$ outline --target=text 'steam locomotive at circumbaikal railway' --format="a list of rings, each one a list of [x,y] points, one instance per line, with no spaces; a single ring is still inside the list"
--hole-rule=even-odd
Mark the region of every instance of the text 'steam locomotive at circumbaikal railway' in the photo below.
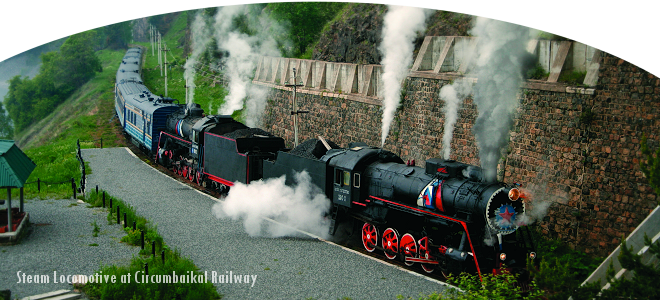
[[[312,181],[333,203],[327,217],[332,218],[330,232],[334,234],[339,223],[353,219],[361,224],[361,241],[367,252],[382,251],[388,259],[398,259],[409,265],[418,264],[428,273],[439,270],[444,274],[452,272],[499,273],[504,268],[525,277],[528,258],[534,259],[536,255],[530,232],[524,224],[525,196],[516,185],[485,181],[480,168],[454,161],[434,158],[426,160],[424,168],[407,163],[394,153],[359,142],[350,143],[347,148],[341,148],[330,141],[310,139],[293,149],[286,149],[284,140],[258,128],[250,128],[225,115],[205,115],[199,105],[184,105],[173,99],[155,95],[143,84],[141,77],[141,49],[131,48],[125,55],[116,76],[115,97],[116,112],[122,127],[133,143],[154,157],[158,163],[196,184],[225,194],[237,182],[248,184],[253,181],[286,175],[286,184],[293,184],[295,173],[307,171]]]

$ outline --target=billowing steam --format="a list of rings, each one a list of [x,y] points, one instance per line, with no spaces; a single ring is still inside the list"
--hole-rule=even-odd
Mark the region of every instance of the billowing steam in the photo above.
[[[195,78],[196,72],[195,67],[201,54],[204,52],[211,38],[210,33],[201,14],[197,14],[192,25],[192,52],[190,56],[187,60],[184,66],[184,78],[187,89],[186,99],[186,103],[189,107],[194,101]]]
[[[252,85],[248,91],[248,98],[245,105],[246,107],[246,118],[245,116],[246,125],[250,127],[261,127],[261,116],[265,109],[266,105],[266,101],[269,89],[265,87],[257,85]]]
[[[426,17],[429,15],[429,11],[421,8],[389,5],[387,13],[384,18],[384,22],[382,34],[382,40],[378,48],[383,57],[381,64],[383,68],[382,79],[384,89],[383,96],[383,112],[381,140],[381,146],[384,144],[389,132],[391,124],[400,101],[401,93],[401,84],[406,77],[409,71],[409,66],[411,65],[414,46],[413,43],[418,31],[424,30]]]
[[[220,50],[229,54],[223,60],[225,67],[225,72],[229,81],[229,94],[225,97],[223,105],[218,110],[218,114],[229,115],[236,111],[243,109],[247,97],[248,106],[246,120],[249,125],[256,123],[263,111],[260,107],[265,107],[266,99],[266,94],[257,87],[251,84],[251,78],[254,74],[257,60],[260,56],[282,56],[277,48],[277,44],[273,38],[273,32],[284,30],[265,14],[258,19],[253,19],[253,15],[248,13],[245,6],[226,6],[217,11],[215,18],[215,35]],[[233,27],[233,20],[239,16],[249,18],[247,25],[257,35],[248,35]]]
[[[238,183],[232,186],[224,202],[214,204],[213,213],[219,218],[230,218],[234,220],[242,219],[246,232],[251,236],[261,236],[276,237],[298,235],[297,228],[323,238],[327,237],[329,228],[329,219],[324,217],[330,207],[331,202],[325,196],[320,189],[311,183],[311,178],[307,172],[296,173],[296,183],[293,187],[285,185],[285,176],[252,182],[248,185]],[[287,226],[283,226],[266,221],[264,217],[272,219]]]
[[[230,115],[235,111],[243,108],[243,101],[247,95],[247,88],[250,81],[249,79],[254,71],[256,64],[255,64],[257,57],[252,51],[252,47],[248,41],[249,37],[243,34],[231,32],[226,40],[219,46],[230,54],[226,62],[226,74],[229,78],[229,93],[225,98],[224,103],[219,110],[219,114],[226,115]]]
[[[551,193],[543,186],[531,185],[526,188],[521,188],[522,196],[526,206],[526,210],[524,215],[516,219],[516,225],[530,225],[543,219],[547,214],[548,209],[554,201],[550,197]]]
[[[444,159],[450,159],[451,149],[451,143],[453,135],[454,126],[458,118],[458,110],[463,100],[472,93],[472,83],[464,79],[457,79],[453,84],[444,86],[440,89],[440,99],[445,100],[445,105],[443,109],[445,115],[443,137],[443,149],[442,151]]]
[[[513,115],[519,103],[517,93],[523,80],[522,71],[524,61],[528,56],[526,49],[529,38],[529,29],[513,24],[485,18],[477,18],[475,27],[471,30],[471,34],[478,37],[477,50],[475,54],[476,64],[473,73],[477,78],[478,82],[474,87],[474,101],[478,109],[478,115],[473,129],[479,149],[480,160],[485,179],[490,182],[496,180],[497,166],[500,156],[501,149],[509,143],[509,131],[513,123]]]

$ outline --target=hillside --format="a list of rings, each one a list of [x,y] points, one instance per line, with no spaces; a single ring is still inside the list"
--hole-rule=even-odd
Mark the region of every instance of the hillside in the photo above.
[[[88,140],[104,138],[104,144],[109,145],[113,144],[117,134],[111,121],[114,115],[113,105],[114,93],[113,95],[114,78],[124,52],[123,50],[114,51],[105,50],[97,52],[103,66],[103,71],[79,89],[63,103],[53,110],[50,115],[16,135],[15,139],[18,146],[24,149],[36,148],[47,144],[55,140],[62,139],[67,131],[79,127],[85,135],[78,137],[83,140]]]
[[[383,17],[387,11],[387,6],[378,4],[350,3],[338,14],[336,18],[327,24],[313,50],[312,59],[328,61],[364,64],[380,64],[381,58],[378,48],[380,42],[383,23]],[[415,53],[421,46],[424,36],[467,36],[473,16],[444,11],[435,11],[427,20],[427,28],[425,32],[419,35],[416,41]]]

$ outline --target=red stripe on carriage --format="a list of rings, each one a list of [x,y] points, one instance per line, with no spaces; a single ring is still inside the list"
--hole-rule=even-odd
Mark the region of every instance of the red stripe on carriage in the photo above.
[[[204,171],[205,176],[206,174],[210,180],[223,184],[229,186],[233,186],[234,184],[233,182],[223,179],[219,177],[214,176],[205,172]]]
[[[470,243],[470,248],[472,252],[476,268],[481,281],[482,277],[477,259],[477,255],[474,249],[472,241],[471,243],[471,238],[465,222],[460,220],[427,211],[418,208],[412,207],[402,204],[388,200],[387,200],[370,195],[371,198],[385,202],[394,205],[407,208],[421,213],[430,215],[438,217],[456,222],[461,224],[467,234],[469,245]]]

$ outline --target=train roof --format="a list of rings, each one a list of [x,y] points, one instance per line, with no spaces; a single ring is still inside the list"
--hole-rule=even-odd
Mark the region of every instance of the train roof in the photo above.
[[[142,50],[139,48],[132,48],[127,51],[117,72],[116,79],[117,88],[128,104],[135,106],[146,112],[151,114],[160,108],[169,107],[179,108],[179,104],[174,104],[174,99],[164,97],[153,94],[142,82],[141,73],[141,66]]]
[[[327,154],[320,159],[324,161],[330,161],[330,165],[344,169],[353,170],[357,168],[362,168],[358,165],[365,165],[374,161],[378,160],[382,162],[394,162],[403,164],[403,160],[395,154],[389,151],[378,148],[366,146],[358,146],[347,149],[334,149],[328,150]],[[335,158],[342,158],[340,159],[333,159]]]

